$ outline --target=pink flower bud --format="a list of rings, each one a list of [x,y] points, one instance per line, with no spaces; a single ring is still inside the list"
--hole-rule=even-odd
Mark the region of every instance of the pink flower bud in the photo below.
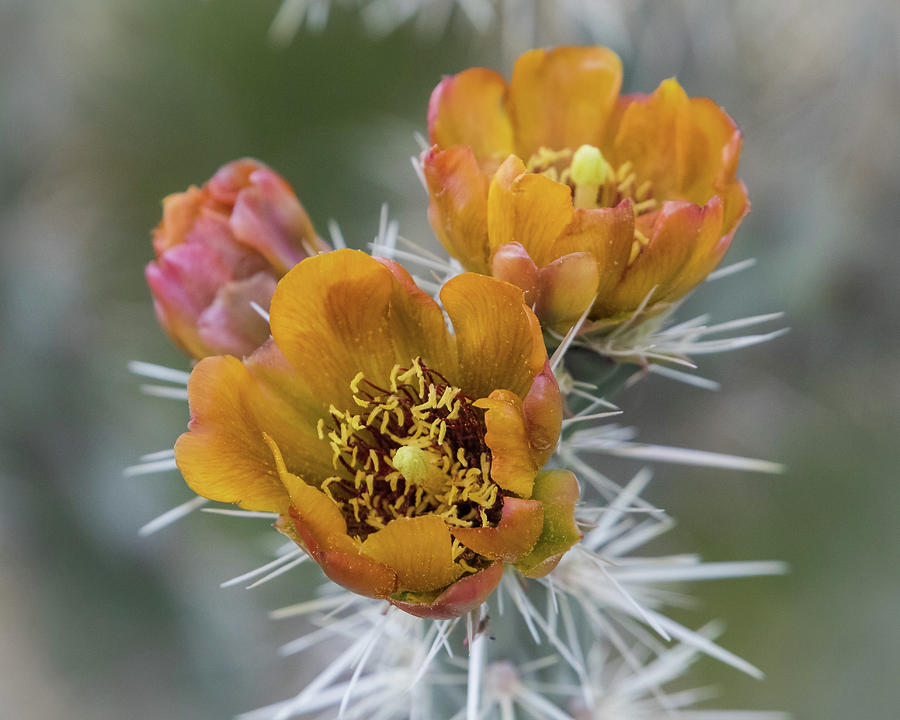
[[[241,159],[224,165],[202,188],[193,187],[163,199],[163,218],[152,234],[156,259],[148,264],[145,272],[159,322],[179,348],[194,359],[221,354],[248,355],[266,340],[269,334],[268,324],[250,303],[268,309],[277,281],[293,266],[308,256],[332,249],[315,234],[312,223],[290,186],[278,174],[257,160]]]

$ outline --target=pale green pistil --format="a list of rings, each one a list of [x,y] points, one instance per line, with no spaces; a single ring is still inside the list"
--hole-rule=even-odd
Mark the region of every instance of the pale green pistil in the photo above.
[[[432,454],[420,448],[412,446],[401,446],[396,450],[391,462],[407,481],[417,486],[422,487],[435,495],[442,490],[447,481],[447,476],[436,466],[435,459]]]
[[[600,189],[611,177],[614,173],[612,168],[599,149],[591,145],[586,144],[581,146],[575,151],[570,168],[570,178],[575,187],[574,198],[574,204],[576,208],[594,209],[598,206],[597,202]]]

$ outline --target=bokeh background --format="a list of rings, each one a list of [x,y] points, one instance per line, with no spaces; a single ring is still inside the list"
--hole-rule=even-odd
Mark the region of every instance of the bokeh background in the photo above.
[[[537,22],[527,23],[513,0],[489,28],[479,31],[458,9],[442,20],[440,0],[392,32],[372,33],[354,8],[334,6],[323,31],[300,28],[291,41],[274,45],[267,36],[279,0],[80,0],[1,0],[0,10],[0,514],[0,715],[12,718],[222,718],[288,696],[316,669],[308,658],[279,659],[274,649],[302,627],[268,620],[267,611],[309,593],[317,571],[291,573],[256,590],[218,589],[219,582],[264,562],[280,539],[245,521],[197,514],[145,540],[136,535],[142,523],[191,496],[176,474],[123,478],[121,469],[142,454],[170,446],[187,421],[182,402],[141,396],[126,361],[140,359],[183,368],[186,364],[156,326],[142,274],[163,195],[205,180],[222,162],[246,154],[266,160],[290,179],[320,230],[335,218],[352,246],[363,247],[375,234],[380,206],[387,201],[405,236],[430,243],[424,197],[407,159],[417,150],[412,132],[425,130],[425,101],[441,75],[482,63],[508,72],[516,52],[532,44],[603,42],[623,56],[627,90],[648,90],[675,74],[692,95],[710,95],[737,119],[746,136],[740,171],[754,202],[727,260],[755,257],[756,268],[699,290],[683,312],[710,312],[719,320],[783,309],[791,334],[770,344],[702,361],[701,372],[724,386],[717,394],[654,378],[638,384],[619,399],[647,441],[775,459],[790,466],[781,478],[661,465],[648,496],[680,521],[655,551],[700,552],[709,560],[785,558],[794,571],[786,578],[730,581],[694,587],[699,604],[679,618],[696,627],[712,616],[728,621],[723,644],[769,672],[760,684],[712,662],[700,663],[691,679],[722,688],[721,707],[788,710],[801,719],[897,717],[896,671],[900,664],[900,555],[898,457],[900,389],[900,6],[887,0],[789,0],[539,3]],[[565,8],[581,6],[588,21],[572,21]],[[609,465],[622,478],[636,467]]]

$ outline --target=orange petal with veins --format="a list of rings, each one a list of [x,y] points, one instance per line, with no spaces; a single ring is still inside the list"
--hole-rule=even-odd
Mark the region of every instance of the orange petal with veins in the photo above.
[[[497,526],[486,528],[451,528],[452,535],[473,551],[490,559],[508,562],[515,562],[531,551],[540,536],[543,525],[543,507],[539,501],[504,497],[501,519]]]

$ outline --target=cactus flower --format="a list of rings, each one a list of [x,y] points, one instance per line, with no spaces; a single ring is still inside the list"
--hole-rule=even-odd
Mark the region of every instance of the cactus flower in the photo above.
[[[630,316],[649,296],[648,310],[665,308],[700,282],[720,261],[749,206],[744,185],[736,176],[742,136],[732,119],[708,98],[689,98],[675,79],[666,80],[650,95],[619,95],[622,72],[620,59],[611,51],[600,47],[564,47],[551,50],[531,50],[518,58],[509,85],[497,72],[477,67],[443,79],[432,94],[427,116],[432,147],[421,157],[430,197],[429,219],[444,247],[469,270],[490,274],[521,286],[543,323],[563,332],[589,307],[593,328],[613,324]]]
[[[489,277],[466,273],[451,279],[441,291],[441,302],[454,330],[449,331],[442,310],[397,264],[352,250],[340,250],[303,260],[280,281],[271,304],[271,339],[244,361],[228,356],[204,358],[193,370],[189,384],[191,421],[176,445],[176,459],[187,483],[200,495],[247,509],[279,513],[278,528],[302,546],[332,580],[359,594],[385,599],[415,616],[453,618],[477,606],[494,590],[508,562],[526,576],[545,575],[580,537],[573,516],[579,486],[570,471],[542,469],[558,443],[562,412],[560,393],[549,366],[539,325],[518,288]]]
[[[243,159],[226,164],[201,188],[193,187],[163,199],[163,218],[152,234],[156,259],[148,264],[145,272],[153,297],[157,319],[178,347],[193,359],[224,353],[248,355],[266,340],[269,334],[267,322],[250,306],[252,301],[267,310],[278,279],[303,258],[331,248],[317,236],[308,216],[289,185],[278,174],[257,160]]]

